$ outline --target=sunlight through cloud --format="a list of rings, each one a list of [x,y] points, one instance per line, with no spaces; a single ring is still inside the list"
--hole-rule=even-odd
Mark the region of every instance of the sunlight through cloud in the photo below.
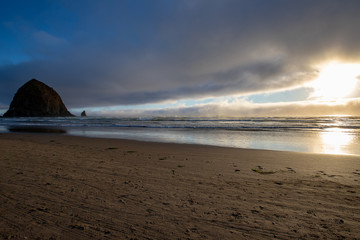
[[[331,62],[323,66],[319,73],[319,77],[313,82],[309,86],[313,88],[313,92],[310,96],[310,98],[329,101],[330,100],[337,100],[345,98],[349,96],[353,92],[356,85],[358,81],[358,76],[360,76],[360,64]]]

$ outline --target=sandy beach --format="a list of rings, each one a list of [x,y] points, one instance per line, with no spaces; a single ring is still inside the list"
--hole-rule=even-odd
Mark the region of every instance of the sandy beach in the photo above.
[[[205,146],[142,142],[111,139],[85,138],[54,134],[38,134],[0,134],[0,238],[5,239],[360,239],[360,157],[241,149]]]

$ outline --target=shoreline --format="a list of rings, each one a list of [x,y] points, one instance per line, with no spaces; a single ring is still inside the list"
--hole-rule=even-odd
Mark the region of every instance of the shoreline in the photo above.
[[[360,235],[360,156],[319,154],[247,149],[188,144],[146,142],[105,138],[98,138],[53,134],[1,133],[0,138],[0,207],[0,236],[16,238],[67,239],[71,238],[84,239],[129,239],[133,238],[172,239],[278,239],[355,238]]]
[[[125,142],[132,142],[140,144],[142,143],[166,145],[184,146],[203,147],[231,149],[235,150],[246,151],[265,151],[282,153],[297,154],[322,155],[326,156],[343,157],[352,157],[360,159],[360,155],[356,154],[338,153],[307,152],[303,151],[284,150],[253,148],[226,146],[197,143],[184,143],[161,141],[157,141],[133,139],[112,137],[105,137],[102,135],[97,136],[87,135],[81,135],[71,134],[67,132],[64,128],[31,127],[20,127],[8,132],[0,132],[0,139],[2,135],[28,135],[36,137],[37,136],[59,136],[72,138],[87,139],[92,139],[100,141],[105,140]]]
[[[93,135],[89,134],[81,135],[75,133],[68,133],[69,129],[60,127],[54,127],[32,126],[20,126],[18,127],[8,128],[8,132],[0,132],[0,134],[38,134],[42,135],[47,134],[51,134],[82,138],[100,139],[108,139],[124,141],[133,141],[138,142],[166,144],[185,145],[203,146],[224,148],[246,150],[264,151],[285,152],[291,153],[310,154],[314,154],[338,156],[347,156],[360,157],[360,154],[352,153],[344,153],[328,152],[330,153],[322,152],[318,152],[291,150],[276,149],[264,148],[253,148],[229,146],[225,146],[213,144],[184,142],[179,142],[155,140],[141,140],[137,138],[115,137],[110,137],[105,134],[104,135],[98,134]]]
[[[227,121],[215,118],[207,119],[182,120],[174,118],[170,119],[149,119],[101,118],[76,118],[72,120],[67,118],[35,118],[13,119],[9,121],[2,121],[1,132],[15,131],[32,132],[42,131],[46,132],[63,131],[70,135],[77,136],[100,137],[108,138],[127,139],[156,142],[170,142],[184,144],[197,144],[215,146],[286,151],[315,153],[360,155],[360,151],[356,143],[360,140],[359,123],[359,118],[328,117],[321,117],[293,119],[289,118],[281,119],[275,117],[254,119],[250,118],[241,118]]]

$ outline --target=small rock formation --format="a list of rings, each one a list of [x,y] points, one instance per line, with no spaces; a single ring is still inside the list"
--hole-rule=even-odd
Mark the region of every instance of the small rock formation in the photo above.
[[[87,115],[85,111],[85,110],[81,113],[81,117],[87,117]]]
[[[4,115],[4,117],[65,117],[74,116],[69,112],[56,91],[42,82],[35,79],[32,79],[19,88],[14,97],[10,105],[9,109]]]

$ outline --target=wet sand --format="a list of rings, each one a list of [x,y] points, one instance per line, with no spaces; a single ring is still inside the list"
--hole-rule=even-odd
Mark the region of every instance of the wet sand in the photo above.
[[[126,140],[85,138],[54,134],[27,134],[14,133],[0,135],[0,238],[9,239],[360,239],[360,156],[341,156],[226,148],[206,146],[140,142]]]

